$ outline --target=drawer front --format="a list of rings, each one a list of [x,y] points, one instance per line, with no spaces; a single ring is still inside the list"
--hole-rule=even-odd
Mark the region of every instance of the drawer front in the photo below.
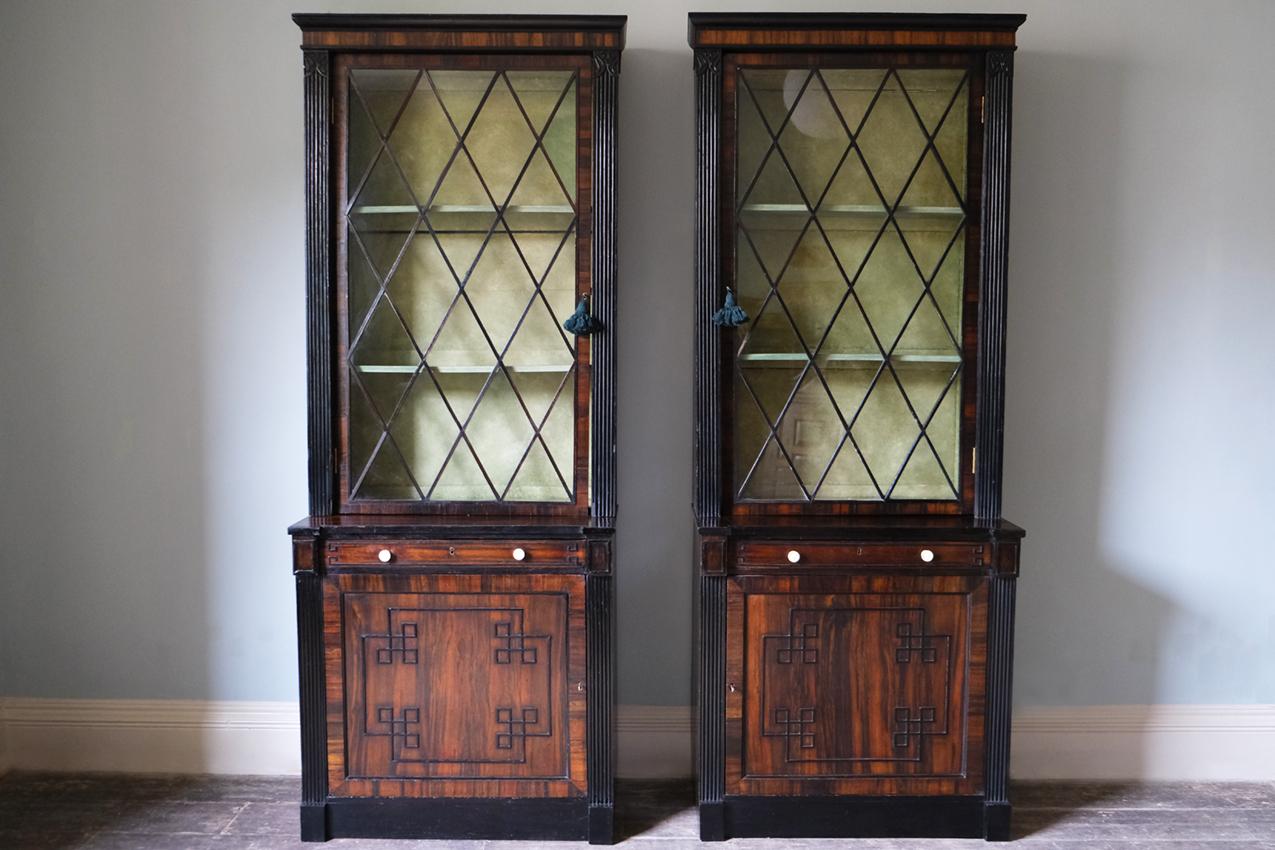
[[[502,540],[380,540],[332,541],[327,544],[326,561],[328,567],[392,567],[396,566],[521,568],[544,569],[581,567],[585,561],[585,548],[583,542],[577,540],[533,541],[506,539]]]
[[[795,569],[829,567],[914,567],[920,569],[981,569],[985,564],[986,547],[980,543],[876,543],[743,541],[736,547],[736,566],[741,569],[770,568]]]

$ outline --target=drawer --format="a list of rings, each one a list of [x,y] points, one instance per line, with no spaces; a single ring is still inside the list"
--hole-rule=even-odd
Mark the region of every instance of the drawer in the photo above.
[[[978,543],[855,543],[808,541],[798,542],[742,541],[736,547],[736,568],[741,569],[760,568],[881,567],[912,567],[922,569],[966,569],[983,568],[985,559],[985,545]]]
[[[327,567],[383,567],[404,566],[453,567],[548,568],[581,567],[585,561],[584,543],[577,540],[414,540],[368,540],[330,541],[326,548]]]

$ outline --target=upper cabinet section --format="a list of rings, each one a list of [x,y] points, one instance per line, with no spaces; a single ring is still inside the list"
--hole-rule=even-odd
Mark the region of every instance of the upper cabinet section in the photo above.
[[[883,512],[974,513],[976,492],[984,223],[989,213],[985,198],[985,107],[989,50],[1012,49],[1019,16],[917,15],[692,15],[690,37],[700,74],[701,198],[700,324],[714,309],[701,351],[716,380],[701,376],[701,452],[716,454],[718,485],[696,495],[728,514]],[[714,462],[701,456],[701,474],[712,477]]]
[[[328,192],[314,192],[328,232],[311,244],[311,260],[326,252],[330,385],[326,414],[331,423],[332,463],[318,474],[330,479],[336,511],[361,513],[530,514],[581,516],[596,512],[591,445],[614,437],[595,431],[594,390],[613,391],[609,338],[614,282],[612,251],[614,84],[624,19],[298,15],[305,50],[319,49],[330,83],[330,131],[322,161],[309,163],[326,174]]]

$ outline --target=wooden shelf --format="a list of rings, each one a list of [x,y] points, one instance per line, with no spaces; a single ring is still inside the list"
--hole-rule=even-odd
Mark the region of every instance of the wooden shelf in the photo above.
[[[439,204],[424,208],[411,205],[361,205],[351,208],[350,215],[390,215],[413,214],[423,212],[427,215],[434,214],[450,214],[495,215],[499,209],[495,206],[483,204],[471,205],[460,205]],[[574,215],[574,210],[569,204],[511,205],[503,207],[504,214],[541,215]]]
[[[881,205],[826,204],[816,209],[815,214],[826,231],[876,231],[887,218],[886,208]],[[804,204],[745,204],[740,211],[740,217],[750,230],[794,230],[803,228],[811,212]],[[937,230],[950,234],[966,215],[960,207],[922,206],[901,206],[894,210],[894,220],[907,231]]]
[[[394,364],[368,364],[354,366],[360,374],[413,374],[419,369],[418,365]],[[496,365],[431,365],[427,367],[432,371],[441,374],[465,374],[486,375],[496,369]],[[515,373],[564,373],[570,370],[573,364],[558,364],[514,365],[506,364],[505,368]]]
[[[803,366],[809,359],[803,352],[779,352],[741,355],[737,358],[739,362],[761,368],[786,368]],[[818,359],[822,368],[858,368],[880,365],[886,358],[879,352],[820,354]],[[962,359],[960,355],[928,352],[896,353],[890,357],[890,362],[895,365],[933,366],[938,365],[950,365],[960,363]]]

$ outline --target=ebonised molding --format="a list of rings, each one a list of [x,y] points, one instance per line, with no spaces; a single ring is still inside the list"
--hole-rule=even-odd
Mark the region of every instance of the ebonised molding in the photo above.
[[[725,798],[725,745],[726,580],[725,575],[702,575],[699,581],[699,674],[696,760],[701,841],[720,841],[726,837],[723,802]]]
[[[721,364],[722,336],[726,332],[712,324],[711,318],[725,296],[721,276],[719,196],[722,90],[722,55],[720,50],[702,49],[694,52],[696,135],[696,174],[695,197],[696,234],[694,261],[695,305],[694,315],[695,357],[695,470],[694,508],[697,526],[715,526],[720,522],[722,482]]]
[[[439,14],[401,14],[297,13],[292,15],[293,22],[303,30],[334,30],[338,29],[361,30],[383,29],[398,30],[422,28],[436,30],[475,30],[513,32],[532,31],[548,31],[569,32],[595,30],[607,30],[623,33],[627,17],[622,15],[538,15],[473,14],[463,15]]]
[[[329,142],[331,122],[330,55],[326,50],[304,50],[303,54],[304,76],[305,193],[306,217],[306,286],[309,466],[309,500],[311,515],[328,514],[334,509],[332,362],[330,198],[329,185]]]
[[[785,29],[808,28],[865,30],[922,28],[928,29],[991,31],[1014,31],[1027,19],[1024,14],[941,13],[846,13],[836,12],[736,13],[709,12],[705,13],[690,13],[688,17],[689,31],[707,28],[742,29]]]
[[[595,520],[604,523],[613,522],[617,512],[616,473],[616,299],[617,253],[616,192],[617,105],[620,51],[604,50],[593,52],[593,113],[591,311],[603,326],[603,331],[590,337],[592,364],[592,390],[591,409],[593,436],[591,443],[593,471],[591,509]]]
[[[728,797],[724,806],[727,836],[808,837],[925,837],[975,838],[983,835],[983,799],[979,797],[927,797],[913,796],[879,797]]]
[[[999,576],[991,580],[989,599],[987,693],[985,741],[986,756],[985,787],[987,814],[985,837],[990,840],[1009,840],[1010,801],[1008,796],[1012,702],[1013,642],[1016,599],[1016,579],[1012,576]]]
[[[328,793],[326,757],[327,753],[325,683],[323,664],[323,623],[321,578],[315,571],[300,571],[296,573],[301,732],[302,788],[301,835],[303,841],[321,841],[327,838],[324,814],[324,804]]]
[[[979,312],[978,389],[977,409],[975,517],[980,524],[999,520],[1001,514],[1006,316],[1006,290],[1008,258],[1011,123],[1013,51],[989,51],[985,59],[986,77],[984,112],[983,204]]]
[[[587,730],[587,776],[589,800],[589,841],[593,844],[609,844],[613,842],[614,782],[615,778],[615,735],[613,709],[615,692],[614,669],[614,595],[613,578],[608,574],[591,574],[586,578],[587,682],[588,711]]]
[[[392,799],[338,798],[328,802],[326,815],[329,836],[333,838],[356,838],[361,837],[398,838],[521,840],[580,840],[586,837],[588,814],[587,804],[581,799]]]

